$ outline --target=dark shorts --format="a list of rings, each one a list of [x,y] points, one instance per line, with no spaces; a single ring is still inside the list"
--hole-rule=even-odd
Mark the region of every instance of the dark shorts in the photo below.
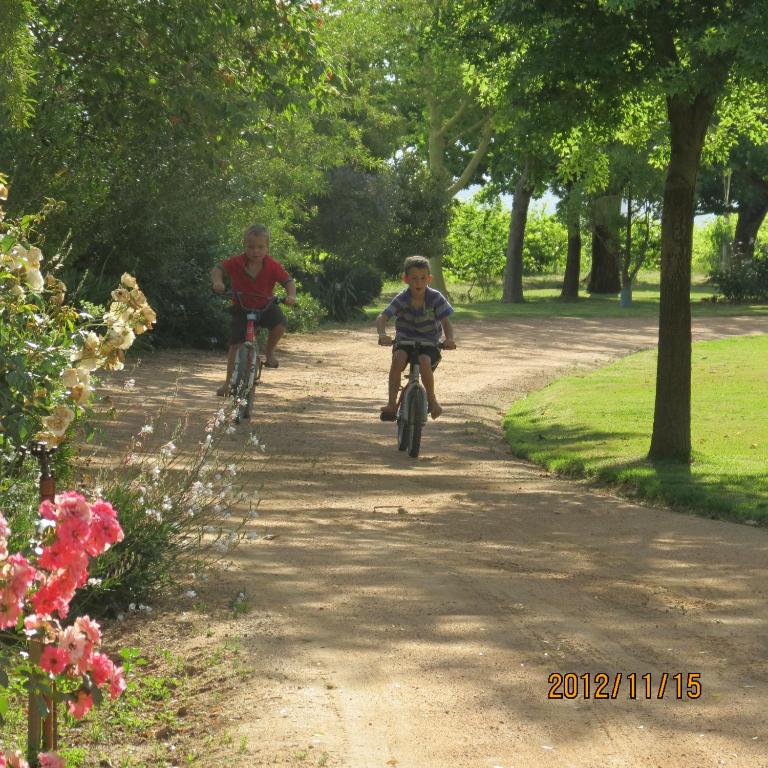
[[[440,349],[434,346],[423,348],[419,353],[430,357],[432,370],[435,370],[441,360],[441,353]],[[396,351],[403,349],[407,354],[410,354],[412,348],[408,347],[402,347],[396,342],[393,347],[393,356]]]
[[[230,331],[230,344],[237,344],[245,342],[247,322],[246,313],[238,307],[234,307],[230,309],[232,316]],[[286,318],[279,305],[274,304],[262,314],[260,320],[257,322],[256,329],[261,328],[271,329],[279,325],[286,325]]]

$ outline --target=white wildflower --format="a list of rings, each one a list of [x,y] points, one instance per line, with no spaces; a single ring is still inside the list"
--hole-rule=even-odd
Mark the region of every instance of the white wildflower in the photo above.
[[[192,590],[187,590],[189,591],[185,592],[185,597],[190,598],[188,599],[193,599],[197,597],[197,595],[196,591]]]
[[[177,448],[173,441],[169,441],[160,448],[160,453],[162,457],[168,459],[176,452]]]
[[[124,384],[124,389],[128,390],[132,390],[135,386],[135,379],[132,378],[127,380]]]
[[[152,434],[154,430],[153,426],[150,424],[145,424],[139,431],[139,435],[144,436]]]

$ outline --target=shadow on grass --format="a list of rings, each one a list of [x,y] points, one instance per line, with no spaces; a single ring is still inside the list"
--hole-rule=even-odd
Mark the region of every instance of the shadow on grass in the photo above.
[[[768,482],[764,471],[712,474],[704,470],[698,471],[695,454],[691,464],[670,462],[654,462],[645,457],[628,458],[595,451],[585,455],[586,446],[609,446],[618,443],[632,444],[647,436],[638,432],[604,432],[568,427],[558,424],[538,427],[532,431],[517,427],[508,420],[505,425],[506,437],[513,455],[533,462],[561,475],[584,479],[613,488],[623,495],[694,512],[699,515],[742,522],[753,521],[768,526]]]

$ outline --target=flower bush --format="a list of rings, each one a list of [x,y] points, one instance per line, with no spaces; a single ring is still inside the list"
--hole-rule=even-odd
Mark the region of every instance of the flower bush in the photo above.
[[[4,516],[0,513],[0,629],[18,650],[5,662],[0,681],[0,715],[7,714],[11,699],[9,691],[21,689],[21,682],[42,715],[48,715],[50,703],[66,702],[69,715],[80,720],[107,693],[113,700],[122,694],[126,686],[122,668],[100,651],[101,633],[99,625],[87,616],[81,616],[68,626],[63,625],[75,594],[88,581],[90,561],[124,538],[113,506],[100,499],[90,502],[80,493],[66,492],[56,496],[53,502],[43,501],[40,506],[35,538],[31,543],[31,553],[10,552],[8,545],[10,528]],[[28,766],[17,750],[0,752],[0,766]],[[65,762],[55,753],[45,752],[37,756],[38,766],[63,767]],[[24,637],[30,639],[30,653],[20,639]]]
[[[245,538],[247,523],[258,516],[259,491],[246,489],[241,481],[243,467],[264,453],[263,445],[253,433],[238,452],[229,452],[223,442],[235,431],[231,414],[223,408],[212,414],[198,436],[191,435],[192,427],[185,419],[168,432],[161,410],[132,436],[122,457],[113,465],[99,469],[83,478],[87,485],[98,489],[100,494],[121,510],[121,522],[127,537],[96,562],[89,585],[78,597],[77,607],[117,615],[131,604],[144,603],[159,591],[207,568],[226,557]]]
[[[27,440],[33,437],[50,445],[60,444],[71,424],[88,403],[92,389],[92,373],[99,369],[118,370],[123,367],[126,352],[138,335],[150,329],[157,318],[132,275],[124,274],[107,311],[98,319],[65,303],[66,285],[52,274],[61,265],[54,261],[47,275],[41,271],[43,259],[40,249],[29,244],[32,229],[41,216],[26,216],[17,221],[5,221],[2,203],[7,197],[6,178],[0,174],[0,469],[7,469],[15,463]]]

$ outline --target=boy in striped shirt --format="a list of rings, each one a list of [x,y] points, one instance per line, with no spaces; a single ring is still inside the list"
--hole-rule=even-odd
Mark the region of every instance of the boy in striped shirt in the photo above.
[[[433,372],[441,358],[440,351],[437,347],[442,332],[445,336],[443,349],[456,349],[450,317],[454,310],[442,294],[428,286],[432,279],[428,259],[422,256],[410,256],[405,260],[403,279],[409,286],[396,296],[375,321],[381,346],[394,345],[388,384],[388,404],[381,409],[380,418],[385,421],[396,421],[396,399],[400,387],[401,375],[408,362],[408,353],[397,345],[402,340],[416,341],[436,345],[422,350],[419,358],[422,381],[427,392],[429,412],[434,420],[440,416],[442,409],[435,396]],[[386,332],[386,324],[392,316],[396,317],[394,342]]]

